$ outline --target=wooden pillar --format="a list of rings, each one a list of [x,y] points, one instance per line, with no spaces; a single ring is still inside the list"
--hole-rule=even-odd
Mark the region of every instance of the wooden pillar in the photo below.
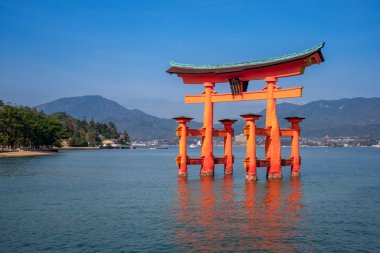
[[[256,180],[257,180],[256,159],[256,128],[255,121],[259,119],[262,115],[249,114],[245,114],[240,116],[247,122],[245,128],[245,135],[247,135],[246,153],[246,157],[244,163],[244,165],[246,169],[246,179],[251,181]]]
[[[211,100],[212,96],[215,92],[213,91],[214,83],[207,82],[203,84],[205,88],[204,95],[205,93],[204,116],[204,126],[203,128],[205,133],[203,141],[202,150],[202,155],[203,161],[201,169],[201,176],[214,176],[214,167],[213,144],[213,104]]]
[[[265,78],[267,85],[264,89],[266,89],[267,93],[266,121],[266,128],[270,130],[270,135],[266,137],[266,158],[271,162],[267,170],[267,178],[269,179],[282,177],[281,168],[281,154],[280,131],[277,117],[276,108],[276,100],[274,97],[274,91],[280,88],[276,84],[277,78],[273,77],[269,77]]]
[[[293,134],[291,144],[291,157],[292,161],[291,170],[291,176],[295,177],[299,177],[300,175],[300,163],[299,146],[299,142],[300,130],[299,123],[305,118],[295,117],[287,117],[286,120],[291,123],[291,129],[293,129]]]
[[[222,119],[224,120],[219,120],[224,126],[225,133],[224,142],[224,155],[225,159],[224,172],[225,176],[233,173],[233,167],[234,159],[232,151],[232,138],[234,135],[234,131],[232,127],[232,126],[236,121],[237,120],[226,119]]]
[[[177,158],[177,164],[179,167],[178,176],[181,177],[187,177],[187,159],[188,161],[187,152],[187,142],[188,128],[186,124],[192,120],[194,118],[182,117],[184,116],[180,117],[173,118],[179,125],[176,129],[180,131],[179,138],[179,155]]]

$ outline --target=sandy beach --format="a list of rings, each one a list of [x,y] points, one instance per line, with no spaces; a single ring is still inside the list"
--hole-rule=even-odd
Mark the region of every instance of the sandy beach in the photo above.
[[[43,151],[28,151],[20,150],[20,151],[2,152],[0,152],[0,158],[4,158],[21,157],[30,157],[37,156],[52,155],[57,154],[57,152]]]

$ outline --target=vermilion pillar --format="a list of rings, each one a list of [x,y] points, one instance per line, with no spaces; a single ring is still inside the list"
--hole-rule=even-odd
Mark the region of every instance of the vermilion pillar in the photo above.
[[[277,117],[276,108],[276,100],[274,97],[274,91],[280,89],[276,84],[277,78],[273,77],[268,77],[264,79],[267,83],[267,86],[263,89],[266,89],[267,93],[266,121],[266,128],[270,130],[270,135],[266,137],[266,158],[271,162],[267,170],[267,178],[269,179],[282,177],[281,168],[281,154],[280,131]]]
[[[259,119],[262,115],[249,114],[245,114],[240,116],[246,121],[245,134],[247,135],[247,139],[246,156],[244,164],[245,164],[246,172],[246,179],[249,180],[257,180],[256,159],[256,128],[255,121]]]
[[[232,127],[232,126],[236,121],[237,120],[223,119],[224,120],[219,120],[224,126],[225,133],[224,142],[224,155],[225,159],[224,172],[225,176],[233,173],[233,168],[234,158],[232,152],[232,138],[234,135],[234,131]]]
[[[205,89],[204,94],[205,94],[204,113],[204,131],[205,133],[203,141],[202,150],[202,155],[203,161],[201,169],[201,176],[213,176],[214,172],[214,167],[213,144],[212,140],[213,128],[213,108],[212,97],[214,84],[209,82],[205,82],[204,85]]]
[[[299,146],[299,142],[300,130],[299,123],[305,118],[295,117],[287,117],[286,120],[291,123],[291,129],[293,129],[293,134],[291,144],[291,155],[292,161],[291,172],[291,176],[298,177],[300,176],[300,163]]]
[[[173,118],[179,125],[177,129],[178,130],[180,131],[179,142],[179,155],[177,158],[177,163],[179,167],[178,176],[181,177],[187,177],[187,159],[188,161],[187,152],[187,136],[188,128],[186,124],[192,120],[194,118],[182,117],[175,117],[177,118]]]

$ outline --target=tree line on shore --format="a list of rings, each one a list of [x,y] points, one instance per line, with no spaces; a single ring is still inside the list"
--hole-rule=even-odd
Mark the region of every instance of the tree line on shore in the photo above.
[[[104,123],[96,122],[92,120],[88,121],[86,119],[80,120],[72,117],[65,113],[57,113],[48,115],[33,108],[22,106],[14,106],[3,103],[0,99],[0,147],[8,149],[24,148],[33,149],[39,149],[57,147],[62,146],[62,141],[65,140],[69,146],[96,146],[101,145],[102,140],[107,139],[117,139],[120,144],[127,144],[130,140],[127,132],[119,133],[116,128],[114,122]]]

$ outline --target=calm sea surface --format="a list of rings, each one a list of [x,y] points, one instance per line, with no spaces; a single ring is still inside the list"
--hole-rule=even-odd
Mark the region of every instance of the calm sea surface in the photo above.
[[[57,155],[44,157],[0,159],[0,252],[380,252],[380,149],[366,148],[305,148],[301,150],[303,164],[301,168],[302,178],[289,178],[289,167],[283,168],[284,179],[268,182],[265,178],[264,168],[259,168],[259,182],[245,182],[242,164],[245,148],[235,148],[235,169],[233,177],[223,177],[223,166],[217,165],[215,179],[199,179],[199,166],[189,166],[190,174],[188,180],[178,180],[174,160],[178,149],[144,150],[67,151]],[[190,154],[196,157],[199,149],[190,149]],[[222,150],[218,148],[216,154],[221,154]]]

